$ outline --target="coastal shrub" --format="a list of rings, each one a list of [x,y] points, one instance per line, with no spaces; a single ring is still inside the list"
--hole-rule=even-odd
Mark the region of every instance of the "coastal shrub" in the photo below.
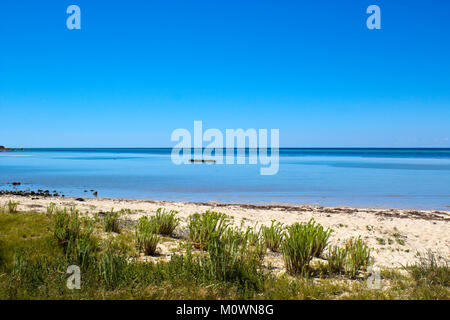
[[[94,229],[93,222],[89,219],[80,217],[77,208],[72,207],[68,213],[66,207],[63,210],[56,208],[53,216],[53,234],[58,244],[63,250],[67,259],[76,263],[82,268],[86,270],[93,260],[93,256],[98,250],[97,240],[92,235]]]
[[[81,231],[81,220],[78,213],[75,208],[71,208],[70,214],[65,207],[63,210],[57,209],[53,217],[53,233],[59,245],[64,248],[65,251],[73,246]]]
[[[330,248],[329,248],[328,252],[326,256],[327,263],[327,271],[332,274],[332,273],[336,273],[340,274],[344,272],[345,272],[345,266],[348,250],[347,252],[346,248],[342,248],[338,246],[334,246]]]
[[[226,243],[233,243],[239,246],[246,246],[248,242],[248,234],[241,229],[242,228],[234,227],[227,227],[222,234],[222,235],[221,239]]]
[[[288,272],[292,274],[305,274],[308,272],[309,264],[312,258],[320,256],[325,247],[327,246],[328,240],[332,230],[328,229],[325,230],[320,224],[316,224],[312,218],[307,224],[296,223],[288,227],[283,240],[281,247],[283,254],[283,258]]]
[[[17,209],[19,202],[15,202],[10,200],[8,202],[8,213],[13,214],[13,213],[17,213]]]
[[[208,244],[211,240],[216,238],[220,238],[229,225],[229,220],[225,214],[212,211],[209,210],[201,214],[196,213],[196,214],[189,216],[188,234],[188,238],[193,244],[197,249],[206,249]]]
[[[216,237],[209,242],[208,249],[209,259],[203,259],[202,265],[211,277],[219,281],[237,283],[244,288],[258,289],[262,287],[263,275],[261,272],[262,268],[261,260],[256,251],[250,249],[247,242],[242,242],[240,237],[230,237],[221,239]]]
[[[335,273],[340,274],[344,274],[351,278],[355,278],[360,271],[365,271],[372,262],[371,251],[365,242],[359,237],[357,238],[352,238],[347,241],[345,247],[334,246],[328,250],[326,257],[327,263],[326,270],[331,274]]]
[[[106,250],[102,253],[98,262],[98,273],[103,283],[109,288],[115,288],[119,286],[125,274],[124,271],[127,265],[127,260],[125,256],[121,252],[117,252],[113,247],[107,246]]]
[[[314,240],[306,230],[306,226],[299,223],[295,223],[287,228],[285,238],[281,245],[284,261],[287,271],[292,274],[306,274],[308,266],[313,257],[313,242]]]
[[[288,227],[286,232],[284,234],[284,239],[281,244],[285,265],[289,273],[294,274],[307,274],[309,263],[314,257],[319,257],[327,245],[332,229],[324,229],[321,225],[316,223],[313,218],[306,224],[296,223]]]
[[[355,278],[359,271],[366,271],[368,266],[371,264],[372,260],[370,254],[371,251],[367,244],[360,237],[356,238],[352,238],[347,241],[345,249],[347,252],[346,256],[345,269],[345,274],[352,278]]]
[[[56,203],[52,202],[46,207],[46,211],[47,215],[52,215],[57,210],[57,206]]]
[[[72,258],[77,264],[81,269],[85,270],[89,268],[95,260],[95,253],[99,250],[97,241],[91,236],[92,232],[92,227],[90,226],[83,230],[80,235],[76,240],[74,248],[72,251]]]
[[[46,279],[45,278],[46,273],[45,270],[47,266],[47,261],[42,257],[33,261],[29,258],[32,256],[32,251],[29,249],[20,248],[14,253],[13,273],[22,284],[30,287],[34,288],[44,283]]]
[[[439,256],[435,254],[429,249],[426,253],[422,253],[418,254],[418,261],[415,265],[410,265],[405,268],[416,282],[420,284],[424,284],[428,286],[439,285],[448,287],[450,285],[450,281],[449,260]]]
[[[110,211],[105,213],[103,217],[103,223],[105,232],[111,232],[120,233],[120,228],[119,221],[120,213],[118,212],[114,212],[114,208]]]
[[[150,221],[148,217],[146,216],[142,216],[138,221],[136,225],[136,233],[141,233],[145,231],[150,231],[154,232],[155,231],[153,226],[150,223]]]
[[[322,253],[326,247],[331,234],[333,230],[328,228],[326,229],[321,225],[315,222],[314,219],[310,219],[305,228],[305,232],[307,232],[313,241],[313,257],[320,257]]]
[[[7,213],[0,215],[0,257],[6,263],[0,271],[0,299],[28,300],[35,299],[233,299],[449,299],[449,287],[448,260],[433,254],[424,254],[416,264],[407,267],[408,273],[402,273],[396,270],[381,270],[383,279],[389,280],[389,285],[380,290],[372,290],[362,281],[340,281],[333,277],[320,279],[293,278],[286,275],[277,275],[263,265],[256,252],[256,244],[264,241],[256,228],[228,227],[220,237],[213,237],[209,243],[207,252],[194,253],[191,244],[186,244],[186,253],[172,254],[170,261],[149,262],[138,259],[126,248],[133,239],[134,234],[126,230],[103,243],[99,242],[90,254],[82,248],[75,250],[92,258],[82,273],[82,290],[67,290],[67,267],[79,259],[72,255],[67,259],[62,250],[57,246],[52,225],[54,217],[45,214],[21,212],[13,215]],[[342,270],[342,257],[345,251],[345,263],[350,260],[352,249],[359,246],[362,253],[363,242],[353,238],[345,247],[329,247],[326,253],[327,260],[336,262],[336,270]],[[79,232],[75,239],[76,247],[85,245],[84,239],[89,239],[91,221],[79,216]],[[76,210],[67,210],[66,215],[77,214]]]
[[[276,222],[273,220],[270,227],[266,226],[262,226],[261,229],[262,236],[264,239],[266,245],[270,250],[274,252],[278,251],[282,241],[283,240],[284,230],[283,224]]]
[[[162,208],[158,208],[155,215],[150,218],[150,223],[154,226],[155,232],[164,235],[171,236],[174,231],[180,222],[179,218],[177,217],[178,211],[173,210],[167,211]]]
[[[139,220],[136,226],[135,236],[138,248],[141,250],[143,250],[146,255],[154,255],[156,252],[157,246],[160,240],[160,238],[156,232],[155,225],[148,217],[142,216]]]
[[[61,275],[60,270],[65,270],[68,265],[63,257],[59,256],[52,256],[44,255],[36,248],[17,248],[17,249],[14,255],[12,269],[11,271],[14,287],[20,287],[25,290],[24,294],[37,294],[39,297],[40,288],[45,286],[50,283],[54,288],[57,284],[56,283],[61,280],[65,283],[65,277]]]
[[[137,240],[146,255],[155,255],[158,243],[159,243],[160,239],[160,238],[157,234],[150,231],[148,231],[138,234]]]
[[[257,231],[256,224],[255,227],[248,227],[246,232],[248,235],[248,239],[249,243],[253,245],[257,244],[262,240],[263,240],[261,228],[260,227]]]

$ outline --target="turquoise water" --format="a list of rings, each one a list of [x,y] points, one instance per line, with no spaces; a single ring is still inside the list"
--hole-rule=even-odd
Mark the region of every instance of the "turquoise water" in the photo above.
[[[260,176],[261,165],[235,165],[199,164],[177,165],[172,163],[170,155],[171,149],[28,149],[22,152],[0,153],[0,189],[12,189],[11,182],[18,181],[22,183],[20,190],[56,190],[68,196],[92,197],[91,193],[84,193],[85,189],[98,191],[98,197],[117,197],[121,198],[188,201],[215,201],[249,203],[275,202],[323,204],[333,206],[338,205],[416,208],[427,209],[447,209],[450,204],[450,149],[280,149],[279,173],[271,176]]]

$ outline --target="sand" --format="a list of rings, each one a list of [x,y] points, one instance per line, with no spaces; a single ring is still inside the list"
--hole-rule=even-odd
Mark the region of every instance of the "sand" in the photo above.
[[[0,199],[0,206],[11,200],[19,202],[19,210],[39,212],[45,212],[47,205],[52,202],[60,206],[69,206],[76,205],[81,212],[95,213],[102,211],[130,209],[132,213],[123,215],[122,219],[131,222],[135,221],[143,215],[152,215],[160,207],[179,211],[179,216],[184,220],[180,227],[185,229],[188,216],[194,213],[209,210],[219,211],[233,217],[234,223],[239,226],[243,220],[245,226],[259,224],[269,225],[273,219],[287,225],[296,222],[306,222],[312,217],[319,223],[334,230],[330,239],[330,245],[338,244],[343,245],[345,241],[351,237],[361,236],[373,249],[374,264],[379,267],[400,268],[417,260],[416,253],[430,250],[445,258],[450,259],[450,212],[444,211],[366,208],[336,207],[328,207],[304,205],[298,206],[284,204],[262,205],[182,202],[109,199],[85,199],[81,201],[71,198],[49,198],[40,197],[36,198],[20,196],[2,195]],[[274,256],[272,260],[280,262],[279,256]],[[171,249],[163,245],[162,252]],[[167,257],[171,256],[167,252],[163,252]]]

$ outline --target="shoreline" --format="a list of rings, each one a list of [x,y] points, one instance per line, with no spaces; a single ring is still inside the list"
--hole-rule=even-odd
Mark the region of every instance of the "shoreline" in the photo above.
[[[92,189],[88,192],[87,188],[81,195],[67,195],[60,191],[53,190],[53,188],[36,190],[28,189],[17,189],[17,186],[23,186],[23,182],[7,182],[5,186],[11,186],[16,189],[4,188],[0,190],[0,196],[46,197],[51,197],[67,199],[98,200],[142,201],[166,203],[187,203],[199,205],[209,205],[213,204],[217,206],[239,206],[243,208],[260,208],[265,209],[276,208],[280,208],[288,210],[292,210],[292,208],[321,208],[327,210],[331,209],[342,210],[350,209],[353,210],[359,210],[376,212],[381,211],[401,211],[414,214],[418,213],[446,213],[450,214],[450,205],[439,208],[435,207],[427,208],[422,208],[410,206],[394,206],[382,205],[376,206],[355,205],[325,204],[317,202],[261,201],[252,201],[244,202],[234,201],[212,200],[208,201],[204,200],[184,200],[153,199],[118,197],[97,197],[98,191]],[[240,197],[245,199],[245,196]]]
[[[233,218],[232,222],[236,225],[253,226],[270,225],[273,219],[286,225],[297,222],[305,223],[312,218],[325,227],[333,229],[329,245],[343,245],[348,238],[361,236],[372,249],[376,267],[398,268],[416,262],[416,252],[422,253],[429,250],[446,258],[450,258],[450,235],[449,231],[450,212],[433,210],[388,209],[341,207],[328,207],[312,205],[270,204],[256,204],[209,202],[189,202],[142,200],[132,200],[112,198],[82,198],[39,197],[8,195],[0,195],[0,205],[5,205],[9,200],[19,202],[19,210],[34,212],[45,212],[48,205],[53,202],[62,207],[76,206],[80,211],[91,215],[100,212],[125,210],[129,213],[122,214],[120,219],[127,224],[134,224],[142,215],[153,215],[159,207],[179,211],[179,216],[182,220],[180,228],[185,229],[189,215],[209,210],[222,212]],[[280,258],[274,254],[271,258],[275,268],[281,272],[283,268]],[[166,259],[170,258],[170,247],[161,246],[161,256]]]

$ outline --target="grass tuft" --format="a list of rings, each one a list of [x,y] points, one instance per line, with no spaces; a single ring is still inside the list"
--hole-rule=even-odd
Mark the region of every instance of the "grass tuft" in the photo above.
[[[419,258],[417,263],[413,265],[408,266],[405,268],[410,274],[416,282],[424,284],[428,286],[438,285],[443,286],[450,286],[450,281],[449,260],[439,256],[435,255],[430,249],[425,253],[419,254]]]
[[[63,210],[56,208],[52,217],[53,221],[53,234],[58,244],[63,250],[67,259],[72,260],[78,264],[82,268],[87,268],[93,260],[93,254],[98,250],[97,241],[92,235],[94,227],[93,222],[89,219],[80,217],[78,210],[74,207],[72,207],[69,213],[65,207]]]
[[[284,233],[284,229],[283,224],[273,221],[272,222],[270,227],[266,226],[262,226],[261,228],[261,232],[264,239],[266,245],[270,250],[274,252],[278,251],[282,242]]]
[[[120,213],[118,212],[114,212],[114,208],[110,211],[105,213],[105,214],[103,218],[103,224],[105,232],[111,232],[120,233],[120,226],[119,221]]]
[[[229,220],[225,214],[212,211],[209,210],[201,214],[197,213],[189,217],[189,221],[188,230],[189,228],[188,238],[197,249],[206,249],[208,245],[213,239],[220,238],[225,231],[229,225]]]
[[[373,262],[370,255],[371,251],[367,244],[359,237],[357,238],[352,238],[347,241],[345,249],[347,252],[345,267],[345,272],[350,278],[355,278],[359,271],[366,271],[368,266]]]
[[[345,266],[347,258],[348,250],[347,252],[346,248],[341,248],[337,246],[332,246],[334,247],[329,248],[328,252],[326,256],[326,259],[328,263],[327,266],[327,270],[329,274],[341,274],[341,273],[345,272]]]
[[[139,219],[137,226],[136,224],[135,236],[138,248],[143,251],[146,255],[155,255],[156,251],[160,238],[156,232],[155,225],[148,217],[144,216]]]
[[[169,236],[173,234],[174,231],[180,222],[179,218],[177,217],[178,211],[173,210],[167,211],[162,208],[158,208],[155,215],[150,218],[150,222],[154,227],[156,233]]]
[[[13,213],[17,213],[17,209],[19,202],[15,202],[10,200],[8,202],[8,213],[13,214]]]
[[[312,258],[320,256],[325,247],[327,246],[328,240],[332,231],[331,229],[324,229],[321,225],[316,223],[312,218],[307,224],[296,223],[288,227],[285,236],[285,238],[281,245],[284,260],[287,271],[292,274],[305,274],[308,272],[309,264]]]

